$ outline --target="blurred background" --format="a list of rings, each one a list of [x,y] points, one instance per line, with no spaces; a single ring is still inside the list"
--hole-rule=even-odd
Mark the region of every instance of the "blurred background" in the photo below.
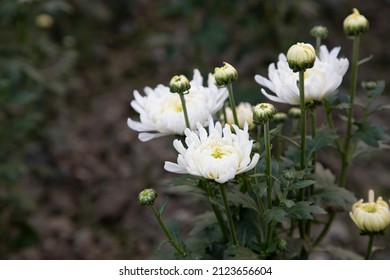
[[[1,0],[0,8],[0,259],[147,259],[156,257],[156,248],[164,238],[150,210],[137,205],[136,195],[145,187],[155,187],[163,198],[170,197],[165,218],[176,218],[182,222],[184,231],[193,222],[192,201],[164,192],[162,181],[176,176],[163,171],[164,160],[175,160],[176,156],[171,147],[172,138],[168,137],[141,144],[136,133],[126,126],[127,117],[136,115],[130,106],[134,90],[142,91],[145,86],[155,87],[159,83],[167,84],[172,76],[181,73],[192,77],[192,70],[197,67],[205,76],[224,61],[236,66],[240,79],[234,84],[237,101],[249,101],[254,104],[264,100],[253,78],[255,74],[267,75],[268,64],[277,60],[278,53],[286,52],[291,45],[301,41],[315,43],[309,32],[314,25],[323,25],[329,28],[329,37],[323,42],[330,48],[342,45],[341,56],[351,57],[351,41],[344,36],[342,22],[355,6],[369,19],[371,29],[362,37],[361,58],[374,54],[373,59],[360,68],[359,80],[390,80],[390,51],[390,0],[363,1],[351,0],[263,0],[217,0],[213,1],[203,0]],[[349,177],[349,189],[355,191],[357,198],[366,197],[367,187],[374,187],[385,199],[390,197],[389,175],[390,167],[389,150],[360,157],[355,161]],[[360,235],[346,214],[340,215],[326,242],[354,250],[359,253],[364,252],[367,240]],[[337,172],[339,163],[336,156],[331,152],[319,156],[326,167]],[[388,258],[390,238],[389,233],[377,242],[385,248],[385,254],[376,257]],[[373,120],[388,127],[389,112],[383,111]],[[389,102],[389,92],[387,88],[380,102]],[[349,71],[343,84],[348,87]],[[277,104],[280,111],[289,109]]]

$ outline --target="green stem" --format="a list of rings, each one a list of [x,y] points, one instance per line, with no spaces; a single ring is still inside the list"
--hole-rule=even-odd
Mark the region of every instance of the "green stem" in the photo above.
[[[312,139],[314,139],[316,135],[316,110],[314,106],[310,111],[311,129],[311,133]],[[314,151],[312,157],[312,174],[316,175],[315,174],[316,170],[316,165],[317,155]],[[306,226],[306,235],[309,236],[310,236],[312,220],[308,220]],[[308,198],[310,198],[314,191],[314,184],[309,187]]]
[[[305,153],[306,147],[306,111],[305,104],[304,81],[304,70],[300,70],[302,71],[299,71],[299,86],[300,98],[301,120],[301,142],[300,146],[301,150],[300,157],[300,169],[303,170],[306,168],[306,157]],[[301,238],[302,239],[304,240],[306,236],[305,231],[305,224],[304,220],[299,220],[299,230]],[[298,196],[300,201],[304,201],[304,189],[300,188]]]
[[[170,233],[166,227],[163,221],[162,221],[160,213],[156,210],[156,209],[152,204],[151,208],[160,226],[164,232],[167,238],[170,243],[175,249],[182,257],[186,257],[187,255],[187,254],[173,239]]]
[[[186,127],[190,129],[190,124],[188,116],[188,112],[187,110],[186,103],[184,95],[184,93],[179,93],[180,98],[183,110],[184,117],[185,121]]]
[[[276,157],[278,161],[280,161],[282,156],[283,139],[282,137],[278,136],[276,140],[277,141],[276,145],[277,143],[276,152]],[[280,133],[282,133],[283,125],[284,124],[281,124],[279,125],[280,129]]]
[[[267,205],[268,209],[272,209],[272,184],[271,155],[270,136],[269,123],[268,121],[263,125],[264,129],[264,135],[265,149],[266,171],[267,194]],[[269,245],[272,239],[272,233],[273,229],[272,222],[268,222],[267,233],[267,246]]]
[[[374,234],[370,234],[369,236],[369,240],[366,253],[365,258],[365,260],[369,260],[371,255],[373,244],[374,239],[375,235]]]
[[[233,245],[237,246],[238,245],[238,241],[236,232],[232,217],[230,210],[229,204],[228,203],[226,189],[224,184],[221,184],[220,187],[221,194],[223,202],[225,208],[226,214],[228,220],[231,238]]]
[[[300,162],[300,166],[301,170],[305,169],[306,167],[305,151],[306,149],[306,114],[305,103],[304,82],[304,70],[300,70],[302,71],[299,71],[299,85],[300,99],[301,119],[301,147]]]
[[[269,122],[267,122],[263,125],[264,129],[264,133],[265,151],[266,169],[266,173],[267,193],[267,205],[268,209],[272,209],[272,182],[271,161],[271,156],[270,137]]]
[[[228,83],[226,87],[227,87],[229,95],[229,99],[230,105],[233,115],[233,117],[235,125],[239,126],[239,124],[236,110],[236,106],[233,92],[232,83]]]
[[[353,46],[352,69],[351,89],[350,94],[350,101],[347,118],[348,118],[346,136],[343,149],[342,158],[342,164],[340,174],[339,186],[344,188],[346,187],[347,175],[347,170],[349,165],[350,155],[350,144],[352,136],[353,118],[353,112],[354,102],[356,94],[357,83],[358,65],[359,52],[360,36],[353,37]]]
[[[316,37],[316,53],[319,58],[320,47],[321,45],[321,37]]]
[[[223,241],[225,242],[229,239],[228,236],[229,236],[227,226],[226,228],[225,222],[223,218],[222,214],[220,210],[211,200],[216,198],[213,192],[210,188],[209,184],[205,181],[201,180],[203,181],[201,183],[205,184],[206,191],[207,191],[209,201],[213,210],[219,225],[220,226],[223,237]]]

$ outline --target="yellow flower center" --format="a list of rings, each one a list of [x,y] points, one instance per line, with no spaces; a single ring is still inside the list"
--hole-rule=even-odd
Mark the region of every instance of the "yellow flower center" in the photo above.
[[[211,154],[211,156],[217,159],[219,159],[226,155],[226,152],[224,151],[219,147],[215,147],[215,148]]]
[[[364,211],[369,213],[373,213],[377,212],[377,209],[376,204],[364,204],[362,208],[363,208]]]

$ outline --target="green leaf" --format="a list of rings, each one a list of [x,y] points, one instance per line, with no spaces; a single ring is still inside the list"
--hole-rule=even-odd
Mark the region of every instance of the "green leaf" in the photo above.
[[[291,200],[287,199],[281,199],[280,202],[281,204],[287,206],[285,207],[289,208],[295,205],[295,202]]]
[[[251,209],[259,213],[259,210],[255,201],[248,193],[243,193],[238,190],[239,189],[233,188],[228,194],[228,200],[233,203],[239,204],[243,206],[245,208]]]
[[[287,214],[287,213],[284,209],[284,207],[274,207],[274,208],[266,210],[265,213],[264,212],[266,222],[269,223],[273,221],[279,222],[279,223],[283,222],[284,219]]]
[[[369,122],[363,122],[361,123],[357,123],[355,124],[359,127],[355,134],[355,137],[361,140],[368,145],[376,148],[380,147],[378,142],[382,140],[388,140],[389,136],[385,133],[385,129],[379,126]]]
[[[320,207],[315,205],[311,205],[310,206],[311,202],[304,201],[300,201],[293,206],[285,209],[289,217],[297,219],[313,219],[312,213],[313,214],[326,214],[326,211]]]
[[[191,230],[190,235],[194,235],[197,234],[207,228],[211,226],[216,224],[217,222],[214,212],[210,211],[209,211],[197,216],[195,219],[195,225],[193,229]]]
[[[316,181],[314,180],[302,180],[304,181],[299,181],[295,183],[294,183],[288,188],[293,189],[299,189],[307,187],[312,185],[316,183]]]
[[[310,159],[313,153],[317,152],[318,151],[324,147],[330,144],[336,139],[338,138],[336,131],[327,127],[322,127],[316,131],[316,135],[315,135],[314,139],[310,139],[307,144],[307,155],[308,159]]]
[[[320,204],[324,204],[339,208],[340,208],[346,211],[350,209],[352,203],[356,202],[356,198],[353,193],[343,188],[337,187],[326,187],[328,188],[324,188],[316,189],[312,196],[312,199],[316,201],[316,202]]]
[[[231,246],[225,251],[224,255],[224,259],[227,260],[254,260],[259,259],[259,258],[258,254],[257,254],[250,249],[246,247],[236,246]]]

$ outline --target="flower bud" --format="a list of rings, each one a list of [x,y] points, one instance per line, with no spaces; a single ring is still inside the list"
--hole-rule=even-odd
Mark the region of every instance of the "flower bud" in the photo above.
[[[359,12],[355,7],[352,14],[346,17],[343,23],[344,30],[347,36],[353,37],[355,36],[359,36],[369,29],[369,23],[367,19],[362,15]]]
[[[158,195],[155,191],[154,189],[150,188],[149,189],[145,189],[139,193],[138,198],[138,203],[141,205],[154,205],[154,203]]]
[[[239,126],[242,129],[244,126],[245,122],[247,122],[249,127],[249,129],[254,128],[253,117],[253,109],[251,104],[246,102],[241,102],[236,108],[237,115]],[[226,107],[226,118],[225,123],[228,123],[229,125],[233,125],[234,123],[233,113],[230,107]]]
[[[36,16],[35,21],[36,26],[39,26],[37,27],[47,29],[53,26],[54,20],[52,16],[48,14],[38,14],[40,15]]]
[[[326,27],[322,26],[316,26],[311,29],[310,34],[314,37],[323,39],[327,38],[328,34],[328,29]]]
[[[169,84],[170,90],[172,93],[176,93],[183,94],[188,91],[191,87],[190,82],[185,75],[175,75],[171,80]]]
[[[293,107],[289,109],[288,114],[291,118],[296,119],[300,119],[301,115],[301,111],[300,108]]]
[[[368,202],[364,203],[362,199],[355,203],[352,207],[352,212],[349,213],[351,218],[358,227],[363,233],[380,233],[384,231],[390,224],[390,212],[388,204],[379,196],[375,203],[374,198],[374,191],[370,188],[368,195]]]
[[[288,244],[287,243],[284,239],[279,239],[277,244],[277,248],[282,251],[287,251]]]
[[[257,105],[256,105],[253,110],[253,122],[257,124],[263,124],[267,122],[273,118],[277,111],[275,107],[272,104],[268,103],[261,103]]]
[[[238,73],[236,69],[231,65],[225,62],[224,61],[224,66],[220,67],[216,67],[214,71],[214,76],[217,86],[225,86],[231,83],[237,79],[238,77]]]
[[[286,170],[285,169],[282,173],[282,175],[287,181],[291,181],[295,179],[296,175],[296,171],[293,167],[292,169]]]
[[[314,66],[314,64],[316,57],[315,51],[312,45],[303,43],[298,43],[290,47],[287,53],[287,61],[289,65],[290,68],[295,72],[303,71]]]
[[[377,86],[377,82],[375,81],[363,81],[362,84],[362,86],[365,90],[370,91],[374,90]]]
[[[282,112],[279,112],[275,114],[272,121],[277,124],[285,123],[287,121],[288,117],[286,113]]]

